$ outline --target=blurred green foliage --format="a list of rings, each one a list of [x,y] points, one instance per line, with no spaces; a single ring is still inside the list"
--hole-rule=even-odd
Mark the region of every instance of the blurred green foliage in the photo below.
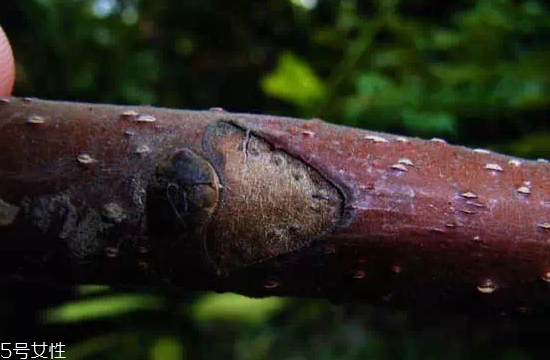
[[[16,95],[54,99],[163,106],[199,109],[220,106],[228,110],[323,118],[332,122],[415,136],[445,138],[456,143],[492,149],[525,157],[550,157],[550,6],[545,0],[371,0],[268,0],[264,1],[228,0],[12,0],[1,3],[0,22],[13,42],[18,67]],[[36,327],[24,322],[25,332],[37,337],[48,334],[53,341],[65,341],[70,347],[67,357],[71,359],[310,359],[531,359],[547,357],[549,346],[535,339],[548,332],[546,323],[484,322],[435,314],[406,314],[357,305],[332,305],[324,301],[277,299],[253,300],[229,294],[123,294],[101,287],[82,287],[73,302],[59,303],[69,298],[54,291],[37,291],[41,295],[8,302],[15,321],[33,321],[31,308],[45,323]]]
[[[291,53],[287,52],[280,55],[278,67],[262,79],[262,90],[267,94],[285,101],[292,103],[301,108],[306,108],[312,104],[316,103],[326,96],[326,89],[322,81],[317,74],[315,74],[311,66]]]

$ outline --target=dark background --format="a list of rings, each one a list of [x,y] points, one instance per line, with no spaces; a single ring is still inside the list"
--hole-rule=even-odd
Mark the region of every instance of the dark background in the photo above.
[[[257,0],[3,0],[0,6],[0,21],[13,44],[17,65],[16,95],[52,99],[204,109],[218,106],[234,111],[324,118],[331,122],[414,136],[443,138],[451,142],[532,158],[550,158],[550,6],[547,1],[477,0],[369,0]],[[282,299],[252,300],[231,294],[161,293],[146,291],[131,294],[90,286],[72,290],[11,282],[0,287],[0,320],[6,341],[56,341],[66,345],[68,359],[293,359],[547,359],[549,352],[550,319],[475,319],[462,315],[394,312],[359,304],[330,304],[326,301]]]

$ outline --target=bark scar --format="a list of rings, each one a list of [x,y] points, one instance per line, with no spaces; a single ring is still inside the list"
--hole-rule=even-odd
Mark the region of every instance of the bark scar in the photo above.
[[[220,178],[220,183],[224,184],[224,191],[220,192],[220,199],[207,230],[206,241],[206,249],[215,266],[218,273],[227,275],[233,270],[249,266],[285,254],[305,248],[329,233],[339,221],[342,213],[344,199],[339,190],[316,170],[303,161],[294,157],[282,150],[276,149],[264,139],[258,136],[251,130],[229,121],[221,120],[209,124],[203,139],[203,149]]]

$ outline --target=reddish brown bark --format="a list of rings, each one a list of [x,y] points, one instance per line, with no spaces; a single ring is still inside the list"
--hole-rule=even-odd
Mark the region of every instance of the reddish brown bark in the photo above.
[[[436,139],[428,141],[332,125],[317,119],[307,121],[280,117],[230,113],[215,109],[197,112],[145,107],[129,107],[55,102],[13,98],[0,100],[0,276],[39,279],[61,283],[100,283],[155,286],[161,284],[184,288],[239,292],[254,296],[285,295],[368,301],[406,307],[456,308],[463,311],[520,312],[547,311],[550,304],[550,165],[544,161],[530,161],[451,145]]]

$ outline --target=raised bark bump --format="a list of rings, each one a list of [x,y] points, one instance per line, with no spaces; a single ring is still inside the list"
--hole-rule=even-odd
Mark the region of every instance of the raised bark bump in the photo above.
[[[344,200],[337,188],[328,181],[319,173],[304,162],[280,150],[276,150],[266,141],[247,130],[226,121],[219,121],[210,125],[205,135],[205,147],[213,162],[225,190],[221,192],[220,202],[208,230],[207,243],[208,253],[218,267],[218,271],[223,274],[291,252],[305,248],[328,233],[339,221],[343,207]],[[249,224],[246,229],[237,225],[244,220]]]

